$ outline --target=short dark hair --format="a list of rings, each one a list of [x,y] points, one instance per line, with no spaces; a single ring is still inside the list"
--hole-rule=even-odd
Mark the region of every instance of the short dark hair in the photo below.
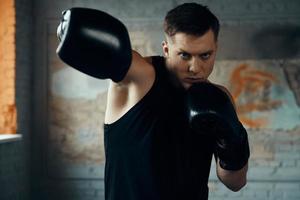
[[[205,34],[208,30],[212,29],[215,39],[217,40],[219,32],[220,26],[219,21],[215,15],[209,10],[207,6],[204,6],[200,4],[194,3],[184,3],[174,8],[168,12],[165,18],[164,23],[164,31],[168,36],[172,36],[179,32],[181,32],[197,36],[201,36]]]

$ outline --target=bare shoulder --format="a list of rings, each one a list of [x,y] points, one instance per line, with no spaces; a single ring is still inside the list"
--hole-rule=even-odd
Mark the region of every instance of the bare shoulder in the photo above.
[[[143,57],[147,63],[148,63],[152,65],[152,57],[148,56],[149,57]]]
[[[155,71],[151,63],[151,57],[142,57],[138,52],[133,50],[132,53],[132,62],[128,72],[127,73],[127,74],[123,81],[119,82],[122,84],[128,84],[132,83],[137,84],[143,84],[148,81],[154,80]]]
[[[139,90],[143,90],[148,87],[151,86],[155,79],[155,71],[153,66],[152,65],[151,57],[144,57],[140,55],[137,51],[132,50],[132,60],[131,65],[125,77],[122,81],[118,83],[112,82],[111,85],[110,89],[115,90],[118,92],[121,90],[123,91],[125,90],[129,90],[130,88],[134,88]]]

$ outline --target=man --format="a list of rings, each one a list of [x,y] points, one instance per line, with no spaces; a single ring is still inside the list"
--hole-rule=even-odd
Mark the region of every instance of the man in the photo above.
[[[164,28],[166,39],[162,44],[164,56],[143,57],[137,52],[131,50],[130,43],[127,31],[122,23],[108,14],[95,10],[75,8],[63,13],[64,17],[58,29],[58,36],[61,41],[57,50],[58,54],[63,61],[86,74],[99,78],[111,78],[108,94],[104,128],[106,161],[105,172],[105,200],[113,200],[204,199],[208,199],[208,189],[207,185],[212,156],[215,155],[217,166],[217,174],[221,182],[234,191],[240,190],[246,183],[246,176],[248,165],[249,149],[246,131],[237,118],[231,96],[225,88],[209,83],[208,78],[213,69],[217,48],[217,41],[219,29],[218,19],[211,13],[207,7],[194,3],[186,3],[180,5],[168,12],[164,22]]]

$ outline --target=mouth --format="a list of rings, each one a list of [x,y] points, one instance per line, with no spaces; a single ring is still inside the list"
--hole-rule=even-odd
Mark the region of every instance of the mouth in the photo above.
[[[202,78],[198,78],[188,77],[189,78],[184,78],[183,81],[187,83],[194,84],[192,83],[205,82],[208,80]]]

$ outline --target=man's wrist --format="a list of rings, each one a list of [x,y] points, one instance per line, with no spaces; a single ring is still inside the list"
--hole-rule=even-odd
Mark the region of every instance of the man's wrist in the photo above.
[[[240,140],[237,142],[229,143],[225,145],[219,144],[217,142],[216,149],[216,153],[219,158],[220,167],[226,170],[239,170],[244,167],[247,163],[250,156],[250,152],[247,133],[243,126],[241,126]]]

